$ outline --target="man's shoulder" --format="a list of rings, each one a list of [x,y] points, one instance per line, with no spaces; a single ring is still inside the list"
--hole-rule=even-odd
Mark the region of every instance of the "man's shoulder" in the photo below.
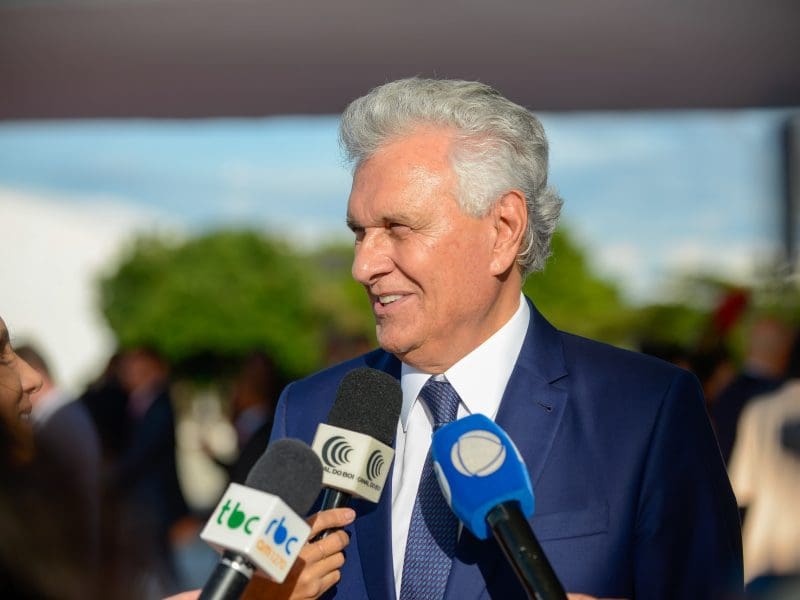
[[[312,407],[330,406],[335,399],[336,391],[345,375],[354,369],[361,367],[369,367],[389,373],[399,378],[400,363],[394,356],[379,348],[372,351],[338,364],[334,365],[292,382],[284,390],[282,394],[284,401],[291,400],[291,404],[297,407],[303,406]]]
[[[567,332],[554,327],[538,310],[531,300],[531,322],[522,355],[528,360],[538,361],[546,365],[542,370],[542,374],[551,380],[567,375],[572,378],[587,378],[592,381],[615,381],[635,385],[639,382],[646,381],[670,382],[675,378],[693,378],[692,374],[676,365],[652,356]]]
[[[326,389],[330,387],[336,388],[347,373],[359,367],[369,367],[388,372],[395,370],[395,363],[400,364],[395,357],[378,348],[369,352],[348,360],[326,368],[291,383],[289,387],[294,391],[312,391],[316,389]]]
[[[569,334],[561,334],[567,373],[564,383],[556,382],[568,389],[571,409],[593,423],[593,431],[602,437],[601,446],[611,448],[620,433],[620,423],[627,423],[627,448],[638,446],[643,449],[649,446],[657,430],[661,430],[661,444],[668,438],[672,440],[689,440],[691,436],[686,430],[691,426],[698,435],[710,434],[702,387],[694,374],[673,364],[658,358]],[[719,454],[715,443],[713,452]]]
[[[642,390],[656,388],[664,389],[677,380],[699,386],[696,377],[688,371],[676,365],[656,357],[565,332],[559,331],[568,373],[572,376],[610,383],[609,385],[630,387]]]
[[[354,369],[361,367],[375,368],[394,375],[399,375],[399,360],[382,350],[377,349],[370,352],[327,368],[291,383],[284,388],[276,411],[273,438],[282,437],[295,437],[308,441],[312,439],[318,423],[324,422],[335,400],[339,385],[346,374]]]

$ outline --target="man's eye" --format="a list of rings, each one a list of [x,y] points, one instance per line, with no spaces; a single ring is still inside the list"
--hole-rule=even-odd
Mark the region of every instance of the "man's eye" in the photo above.
[[[359,242],[364,239],[365,232],[364,228],[358,227],[353,227],[351,229],[355,237],[355,242]]]
[[[411,230],[409,226],[403,224],[397,223],[391,223],[387,226],[394,234],[403,235],[409,233]]]

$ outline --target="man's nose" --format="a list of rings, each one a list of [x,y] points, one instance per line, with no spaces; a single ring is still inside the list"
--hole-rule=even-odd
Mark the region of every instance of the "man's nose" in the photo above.
[[[376,230],[366,232],[360,243],[356,245],[351,272],[354,279],[360,283],[368,286],[372,284],[379,278],[392,270],[394,264],[391,255],[391,250],[389,241],[385,239],[384,231]]]

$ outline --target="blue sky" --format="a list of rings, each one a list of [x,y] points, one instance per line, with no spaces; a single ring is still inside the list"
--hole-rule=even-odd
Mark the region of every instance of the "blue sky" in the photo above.
[[[762,251],[777,246],[782,199],[779,128],[786,111],[754,111],[542,114],[551,143],[551,181],[565,198],[564,222],[578,234],[606,272],[619,279],[634,297],[641,297],[679,266],[681,253],[700,254],[708,250],[707,262],[714,267],[714,252]],[[336,139],[337,116],[177,121],[86,121],[0,124],[0,186],[48,193],[70,204],[105,198],[158,213],[165,222],[190,229],[240,222],[279,231],[302,242],[348,233],[342,223],[350,175],[341,161]],[[634,268],[640,284],[624,272]]]
[[[90,367],[79,365],[79,346],[97,348],[96,359],[111,342],[97,313],[92,288],[98,272],[111,268],[121,246],[137,231],[157,226],[182,233],[235,223],[264,228],[302,244],[338,237],[351,238],[343,222],[351,177],[341,158],[336,138],[337,116],[175,121],[134,120],[0,123],[0,220],[4,234],[4,260],[0,262],[0,312],[27,337],[41,338],[74,364],[63,368],[75,374]],[[551,143],[551,181],[565,199],[562,221],[575,233],[600,271],[618,282],[630,300],[645,301],[664,298],[675,275],[702,270],[741,280],[753,280],[761,263],[780,249],[782,190],[780,127],[790,111],[784,110],[540,114]],[[54,286],[58,290],[59,306],[30,299],[49,296]]]
[[[0,125],[0,184],[64,193],[66,202],[106,195],[159,213],[169,220],[190,227],[206,227],[233,222],[282,227],[288,222],[305,220],[331,228],[343,224],[342,203],[348,193],[349,173],[339,161],[336,137],[336,117],[248,120],[170,121],[83,121],[59,123]]]

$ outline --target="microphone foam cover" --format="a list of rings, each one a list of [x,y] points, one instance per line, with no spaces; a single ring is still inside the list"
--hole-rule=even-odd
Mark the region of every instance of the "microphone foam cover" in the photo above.
[[[389,446],[393,446],[398,421],[402,405],[402,391],[398,380],[382,371],[367,367],[359,367],[347,373],[339,385],[336,399],[329,413],[327,424],[367,435]]]
[[[246,478],[245,486],[278,496],[298,515],[305,516],[319,494],[322,484],[322,465],[316,453],[304,442],[294,439],[281,439],[272,443],[254,465]]]

